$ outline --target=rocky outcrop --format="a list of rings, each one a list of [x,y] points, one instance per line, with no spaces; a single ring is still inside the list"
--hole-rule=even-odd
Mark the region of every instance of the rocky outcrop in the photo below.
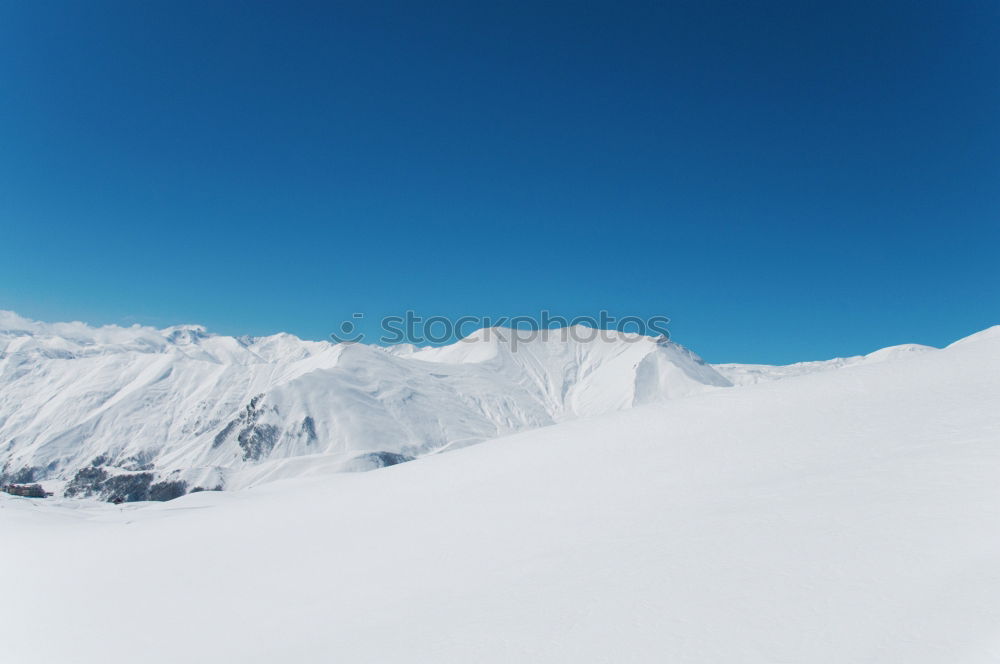
[[[112,475],[106,468],[95,464],[103,460],[97,458],[91,466],[80,469],[66,487],[64,494],[67,497],[90,497],[114,503],[149,501],[165,501],[177,498],[187,493],[187,483],[183,481],[169,480],[154,482],[156,476],[150,472],[120,472]]]

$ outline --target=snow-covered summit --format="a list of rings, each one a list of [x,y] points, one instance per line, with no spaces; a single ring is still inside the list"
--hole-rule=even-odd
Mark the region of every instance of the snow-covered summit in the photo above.
[[[955,346],[970,343],[990,340],[994,340],[1000,338],[1000,325],[995,325],[975,333],[954,342],[948,346],[949,348]]]

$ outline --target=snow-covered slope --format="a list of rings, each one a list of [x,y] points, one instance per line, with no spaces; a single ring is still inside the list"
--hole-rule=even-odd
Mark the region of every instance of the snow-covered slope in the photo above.
[[[904,344],[885,348],[866,355],[818,361],[801,362],[788,365],[730,364],[713,364],[712,367],[734,385],[747,385],[759,382],[774,380],[852,366],[897,360],[915,353],[921,353],[937,349],[932,347],[918,344]]]
[[[282,481],[240,492],[194,494],[167,503],[114,506],[88,501],[19,499],[0,495],[0,585],[8,599],[0,604],[0,651],[6,661],[48,661],[102,664],[146,662],[656,662],[770,664],[774,662],[968,664],[1000,660],[1000,327],[942,349],[701,394],[546,427],[368,473]]]
[[[59,490],[64,482],[70,495],[99,494],[109,499],[167,498],[195,488],[238,488],[266,480],[334,470],[376,467],[586,415],[595,415],[730,385],[728,381],[690,351],[667,341],[621,334],[588,342],[574,341],[566,330],[552,331],[547,337],[511,344],[508,329],[485,330],[451,346],[436,349],[396,348],[304,341],[285,333],[261,338],[236,338],[209,334],[201,327],[144,328],[92,327],[79,323],[43,324],[0,311],[0,470],[9,481],[46,480],[47,488]]]

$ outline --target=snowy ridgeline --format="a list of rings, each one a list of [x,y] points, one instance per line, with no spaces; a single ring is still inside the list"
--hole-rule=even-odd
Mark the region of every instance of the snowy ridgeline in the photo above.
[[[695,354],[673,342],[622,334],[587,342],[574,341],[561,331],[511,348],[502,330],[483,330],[462,341],[442,348],[393,347],[306,341],[287,334],[256,338],[216,336],[195,325],[158,330],[144,327],[91,327],[81,323],[45,324],[0,311],[0,484],[39,482],[58,495],[99,498],[114,501],[168,500],[192,491],[239,488],[270,480],[337,471],[375,468],[567,420],[598,415],[731,386],[880,361],[928,350],[921,346],[897,347],[862,357],[777,367],[754,365],[707,365]]]

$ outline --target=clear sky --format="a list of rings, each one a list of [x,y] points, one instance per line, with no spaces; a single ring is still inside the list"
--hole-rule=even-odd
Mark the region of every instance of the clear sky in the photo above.
[[[0,306],[32,318],[127,324],[201,323],[216,332],[262,334],[282,330],[322,339],[358,310],[370,321],[412,309],[423,315],[597,314],[671,316],[673,337],[712,361],[785,362],[860,353],[903,341],[940,345],[1000,321],[1000,11],[997,2],[523,2],[95,2],[27,0],[0,4]]]

